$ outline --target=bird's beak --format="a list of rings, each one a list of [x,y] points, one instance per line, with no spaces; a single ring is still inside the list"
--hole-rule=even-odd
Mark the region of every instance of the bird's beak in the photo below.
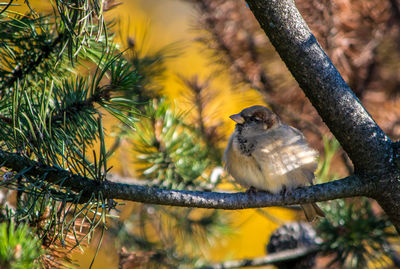
[[[239,114],[235,114],[230,116],[230,118],[234,121],[239,124],[243,124],[245,121],[245,120],[240,114],[239,112]]]

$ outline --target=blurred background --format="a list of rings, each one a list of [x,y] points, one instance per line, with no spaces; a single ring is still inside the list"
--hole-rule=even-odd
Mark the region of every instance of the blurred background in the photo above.
[[[269,106],[288,124],[300,129],[305,135],[311,146],[320,152],[316,183],[322,183],[352,174],[352,163],[331,134],[292,77],[243,1],[201,0],[131,0],[122,2],[108,1],[111,7],[106,13],[106,20],[113,22],[114,40],[142,77],[141,86],[133,90],[131,98],[140,103],[141,117],[133,134],[111,117],[106,116],[106,144],[112,154],[109,163],[113,181],[180,189],[219,191],[243,191],[222,168],[222,153],[235,124],[228,117],[251,105],[259,104]],[[307,257],[309,263],[287,265],[277,264],[279,268],[335,268],[393,268],[400,265],[397,253],[397,236],[377,205],[368,199],[356,198],[320,203],[328,217],[310,225],[303,223],[305,217],[299,208],[269,208],[229,211],[179,208],[124,202],[112,213],[120,217],[108,220],[108,228],[92,268],[201,268],[224,261],[262,257],[269,253],[301,246],[321,246],[321,250]],[[381,128],[395,141],[400,136],[400,79],[399,72],[400,10],[398,1],[342,0],[297,0],[296,4],[321,45],[360,100]],[[82,268],[89,268],[99,242],[96,236],[91,244],[84,248],[84,252],[74,251],[70,257]],[[50,5],[44,1],[30,1],[31,6],[44,12],[51,12]],[[287,240],[296,242],[284,244]]]

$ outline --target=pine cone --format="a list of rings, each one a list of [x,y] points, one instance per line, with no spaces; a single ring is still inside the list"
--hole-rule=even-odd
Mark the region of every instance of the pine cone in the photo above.
[[[302,247],[313,247],[319,244],[321,240],[317,235],[315,230],[310,224],[303,222],[291,222],[285,224],[279,228],[275,230],[271,236],[268,244],[266,249],[269,254],[275,253],[286,250],[294,249]],[[279,269],[305,269],[312,268],[315,264],[315,258],[318,253],[312,253],[298,259],[285,261],[275,264]]]

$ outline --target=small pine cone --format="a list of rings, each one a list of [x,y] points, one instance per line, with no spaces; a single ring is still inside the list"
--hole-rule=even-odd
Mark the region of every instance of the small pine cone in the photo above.
[[[275,230],[271,236],[268,244],[266,249],[269,254],[275,253],[286,250],[294,249],[302,247],[312,247],[318,245],[321,241],[313,227],[309,224],[304,222],[291,222],[285,224],[279,228]],[[312,253],[299,258],[294,260],[290,260],[282,262],[275,264],[279,269],[307,269],[312,268],[315,264],[315,258],[318,253]]]

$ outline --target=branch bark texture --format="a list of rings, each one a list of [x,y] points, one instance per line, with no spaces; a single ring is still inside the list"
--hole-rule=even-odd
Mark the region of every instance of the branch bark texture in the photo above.
[[[101,193],[104,198],[120,199],[145,203],[176,206],[221,209],[236,209],[255,208],[273,206],[290,205],[323,201],[347,197],[368,195],[374,188],[374,184],[366,184],[359,178],[354,176],[331,182],[307,187],[299,188],[293,191],[289,191],[282,195],[279,194],[275,195],[264,192],[259,192],[255,194],[241,192],[239,193],[230,193],[195,191],[175,190],[162,189],[131,184],[125,184],[108,181],[96,181],[70,172],[60,168],[42,165],[17,154],[5,152],[0,150],[0,161],[4,166],[16,171],[25,171],[24,175],[38,177],[47,182],[62,186],[81,194],[81,202],[85,202],[94,194]]]

